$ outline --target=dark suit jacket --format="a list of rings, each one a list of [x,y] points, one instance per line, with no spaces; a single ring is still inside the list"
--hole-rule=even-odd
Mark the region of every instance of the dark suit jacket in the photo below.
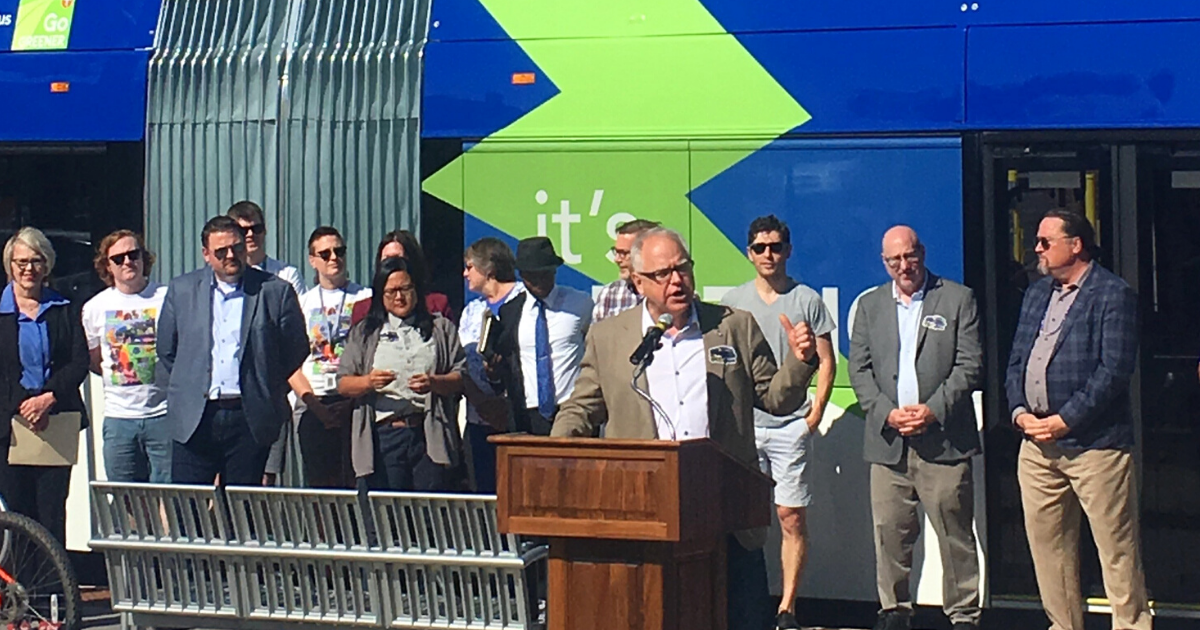
[[[54,392],[57,401],[51,413],[70,412],[81,412],[82,428],[88,424],[87,412],[78,389],[88,373],[90,361],[86,338],[82,326],[79,310],[72,305],[52,306],[44,313],[51,350],[50,376],[44,390]],[[18,411],[20,403],[38,392],[29,392],[20,383],[22,368],[19,352],[17,319],[14,314],[0,315],[0,420],[0,438],[6,445],[11,433],[11,417]]]
[[[982,356],[976,302],[969,288],[930,273],[927,281],[918,336],[916,366],[919,401],[928,406],[937,420],[921,434],[907,438],[907,445],[926,461],[945,462],[961,461],[977,453],[980,448],[976,415],[971,395],[982,384]],[[898,407],[897,387],[900,345],[896,305],[891,281],[860,297],[853,325],[849,359],[851,383],[866,418],[864,437],[864,460],[889,466],[899,463],[904,454],[905,438],[886,422],[888,414]]]
[[[1130,393],[1130,383],[1137,358],[1138,332],[1136,294],[1122,279],[1096,263],[1083,283],[1063,323],[1046,375],[1049,412],[1059,414],[1071,431],[1056,442],[1062,447],[1088,449],[1125,448],[1134,445]],[[1010,413],[1020,407],[1029,408],[1025,395],[1025,374],[1030,354],[1052,295],[1054,279],[1046,277],[1031,285],[1026,293],[1007,368],[1006,390]]]
[[[240,386],[243,406],[251,432],[259,445],[270,446],[279,436],[281,425],[291,414],[287,399],[289,388],[287,380],[302,364],[309,351],[305,322],[296,296],[289,284],[266,272],[247,267],[242,282],[244,297],[241,334]],[[199,424],[204,410],[211,381],[212,323],[212,292],[214,274],[210,268],[202,268],[174,279],[170,283],[158,324],[158,377],[167,389],[168,409],[176,441],[187,442]]]

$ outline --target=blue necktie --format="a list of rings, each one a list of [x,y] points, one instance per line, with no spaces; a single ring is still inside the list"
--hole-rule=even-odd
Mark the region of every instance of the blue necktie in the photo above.
[[[536,299],[537,315],[535,338],[535,344],[538,398],[538,411],[545,418],[550,419],[554,414],[556,403],[556,398],[551,359],[548,325],[545,301]]]

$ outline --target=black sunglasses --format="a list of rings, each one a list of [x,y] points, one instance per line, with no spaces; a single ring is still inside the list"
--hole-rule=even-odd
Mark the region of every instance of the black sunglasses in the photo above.
[[[142,256],[142,249],[135,249],[129,251],[109,256],[108,258],[114,265],[119,266],[124,265],[127,257],[129,261],[134,262],[141,260]]]
[[[338,259],[345,259],[347,252],[347,246],[341,246],[319,251],[314,253],[314,254],[326,262],[330,261],[335,254]]]
[[[234,245],[218,248],[213,251],[215,257],[219,260],[224,260],[229,257],[229,254],[232,253],[239,257],[245,254],[246,249],[244,243],[238,243]]]
[[[243,227],[243,231],[247,236],[258,235],[262,235],[266,233],[266,227],[264,223],[256,223]]]
[[[755,255],[761,255],[768,249],[774,254],[780,254],[784,251],[785,243],[781,242],[773,242],[769,243],[755,243],[749,246],[749,248]]]

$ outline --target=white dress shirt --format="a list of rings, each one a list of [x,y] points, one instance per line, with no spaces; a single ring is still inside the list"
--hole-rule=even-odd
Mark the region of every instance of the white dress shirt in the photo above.
[[[241,283],[235,285],[216,280],[212,288],[212,328],[211,377],[208,398],[213,400],[223,398],[234,398],[240,396],[240,379],[241,333],[244,298],[244,294]]]
[[[901,407],[920,403],[919,385],[916,370],[917,348],[925,291],[924,287],[912,296],[910,303],[905,304],[894,282],[892,288],[896,306],[899,340],[897,391],[897,403]]]
[[[662,347],[654,353],[652,362],[646,370],[649,393],[666,414],[665,418],[654,410],[658,438],[664,440],[688,440],[709,437],[709,418],[707,392],[707,371],[705,363],[705,346],[694,306],[688,324],[674,335],[663,334]],[[643,329],[654,326],[655,322],[644,303],[641,308]]]
[[[594,303],[588,294],[570,287],[556,285],[546,297],[547,315],[551,361],[557,403],[561,404],[569,398],[579,374],[585,349],[585,338],[590,324]],[[537,299],[529,292],[523,305],[518,328],[521,367],[525,391],[527,408],[538,408],[537,369],[535,339],[538,314]]]

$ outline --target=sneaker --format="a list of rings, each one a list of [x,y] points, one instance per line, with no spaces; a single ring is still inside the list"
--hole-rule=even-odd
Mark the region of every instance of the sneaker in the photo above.
[[[874,630],[911,630],[911,622],[910,615],[896,610],[880,611]]]
[[[800,627],[795,617],[794,613],[787,611],[779,612],[776,618],[775,627],[778,630],[799,630]]]

